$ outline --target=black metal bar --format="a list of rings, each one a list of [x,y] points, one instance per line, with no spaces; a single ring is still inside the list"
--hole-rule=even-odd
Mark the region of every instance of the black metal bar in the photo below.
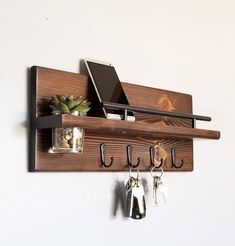
[[[59,115],[55,115],[43,116],[36,118],[32,119],[31,122],[31,127],[34,129],[39,129],[52,128],[61,127],[62,123],[62,116],[61,114]]]
[[[108,102],[103,102],[102,105],[104,108],[121,110],[125,110],[133,112],[139,112],[149,114],[164,116],[178,117],[179,118],[192,119],[204,121],[211,121],[211,117],[189,114],[182,113],[172,112],[157,110],[150,109],[133,106],[123,104],[119,104]]]

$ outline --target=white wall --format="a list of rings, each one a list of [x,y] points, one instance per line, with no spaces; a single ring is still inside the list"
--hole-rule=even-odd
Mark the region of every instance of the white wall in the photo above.
[[[235,2],[231,0],[165,0],[119,1],[103,0],[33,0],[0,0],[0,69],[1,101],[0,196],[0,246],[22,245],[26,246],[105,245],[132,245],[139,246],[145,243],[164,246],[235,245],[234,225],[235,215],[235,164],[234,160],[235,134],[234,94],[235,90]],[[116,217],[112,217],[113,193],[116,180],[127,181],[127,173],[27,173],[26,130],[24,123],[26,119],[27,84],[26,69],[35,64],[75,72],[79,72],[79,59],[87,57],[113,62],[121,80],[154,87],[178,91],[192,94],[194,101],[194,113],[212,116],[213,121],[209,123],[198,122],[197,127],[222,130],[222,137],[220,141],[195,141],[194,152],[195,170],[191,173],[166,173],[165,179],[169,187],[168,205],[155,208],[152,203],[150,173],[142,174],[149,182],[149,192],[147,196],[148,208],[147,218],[140,221],[124,219],[119,211]]]

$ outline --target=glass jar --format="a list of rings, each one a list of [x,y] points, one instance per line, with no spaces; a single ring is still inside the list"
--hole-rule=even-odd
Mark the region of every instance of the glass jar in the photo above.
[[[75,127],[71,128],[53,128],[52,131],[52,152],[55,153],[78,153],[82,154],[83,152],[84,138],[85,132],[83,128]],[[87,115],[85,113],[81,113],[77,111],[74,112],[70,115],[81,116]]]

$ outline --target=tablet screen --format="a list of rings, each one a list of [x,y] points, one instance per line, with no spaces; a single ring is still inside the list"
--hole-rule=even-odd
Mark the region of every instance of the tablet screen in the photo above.
[[[124,104],[128,104],[128,101],[124,92],[123,89],[116,72],[113,66],[87,61],[87,63],[89,67],[91,73],[96,87],[98,91],[101,101]]]

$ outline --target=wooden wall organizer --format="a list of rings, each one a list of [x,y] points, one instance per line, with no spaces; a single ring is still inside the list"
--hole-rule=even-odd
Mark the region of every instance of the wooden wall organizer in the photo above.
[[[128,170],[126,149],[128,144],[133,147],[133,157],[134,162],[140,157],[139,171],[149,171],[151,167],[150,162],[149,150],[150,146],[154,146],[159,158],[164,158],[163,167],[164,171],[193,171],[193,138],[216,139],[220,139],[220,132],[194,128],[194,120],[188,119],[181,119],[173,117],[150,115],[135,112],[136,122],[128,122],[124,121],[108,120],[104,118],[88,116],[77,117],[69,115],[50,115],[50,110],[48,106],[48,101],[52,95],[65,94],[81,95],[85,97],[89,97],[92,104],[93,109],[99,106],[95,96],[91,97],[93,89],[93,85],[85,75],[61,71],[42,67],[35,66],[31,68],[30,101],[30,171],[124,171]],[[124,89],[128,98],[130,105],[151,109],[192,114],[192,95],[185,94],[152,88],[126,83],[122,83]],[[85,128],[86,134],[83,154],[59,153],[48,153],[51,146],[51,128],[56,127],[72,127],[77,126]],[[107,168],[101,165],[100,152],[100,144],[105,142],[106,148],[106,156],[107,162],[114,156],[113,166]],[[183,159],[184,163],[180,169],[176,168],[172,165],[171,154],[172,148],[177,150],[176,162],[180,164]]]

